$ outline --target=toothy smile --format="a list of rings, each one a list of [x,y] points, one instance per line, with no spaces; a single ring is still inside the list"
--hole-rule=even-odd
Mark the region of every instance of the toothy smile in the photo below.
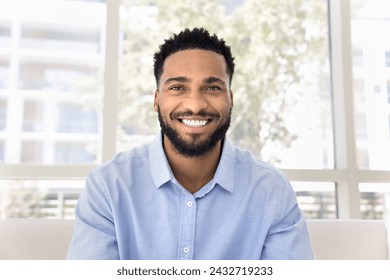
[[[181,122],[187,126],[192,127],[201,127],[206,125],[209,121],[207,120],[196,120],[182,119]]]

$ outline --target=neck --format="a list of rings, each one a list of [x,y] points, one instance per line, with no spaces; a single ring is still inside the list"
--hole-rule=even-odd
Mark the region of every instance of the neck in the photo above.
[[[163,146],[169,163],[176,180],[191,193],[195,193],[211,180],[213,178],[218,165],[221,154],[222,146],[222,141],[219,141],[215,147],[206,155],[190,157],[179,154],[173,146],[167,137],[163,136]]]

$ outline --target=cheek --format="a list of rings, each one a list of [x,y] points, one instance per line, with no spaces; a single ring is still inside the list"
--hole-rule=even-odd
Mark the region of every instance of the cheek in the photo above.
[[[215,108],[218,108],[219,112],[226,114],[228,114],[231,110],[233,106],[232,101],[229,99],[225,99],[224,102],[220,102],[219,106]]]
[[[160,103],[155,104],[155,111],[159,113],[164,120],[165,121],[170,121],[170,115],[171,111],[169,107],[167,107],[164,103],[160,101]]]
[[[174,100],[170,98],[166,97],[161,97],[157,100],[159,101],[155,103],[155,108],[156,110],[159,108],[162,115],[167,118],[173,112],[177,110],[178,110],[180,102],[179,103],[176,99]]]

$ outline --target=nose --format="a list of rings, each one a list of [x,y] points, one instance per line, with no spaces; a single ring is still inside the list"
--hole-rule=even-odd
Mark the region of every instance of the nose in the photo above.
[[[197,114],[208,107],[208,102],[204,95],[200,92],[196,90],[194,90],[189,93],[186,97],[183,102],[183,107],[188,110],[194,113],[195,114]]]

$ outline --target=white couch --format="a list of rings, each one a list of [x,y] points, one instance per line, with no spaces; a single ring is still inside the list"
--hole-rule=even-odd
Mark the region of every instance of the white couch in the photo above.
[[[365,220],[308,220],[308,226],[316,259],[324,259],[337,260],[348,259],[352,260],[361,259],[365,260],[378,259],[388,259],[388,242],[386,229],[383,221]],[[19,219],[11,219],[9,220],[0,220],[0,259],[7,260],[16,260],[21,259],[28,260],[39,259],[43,260],[58,259],[65,259],[67,250],[72,234],[73,224],[73,220],[41,220]]]
[[[308,220],[308,226],[315,258],[319,260],[374,260],[389,259],[389,242],[387,230],[383,221],[375,220]]]

